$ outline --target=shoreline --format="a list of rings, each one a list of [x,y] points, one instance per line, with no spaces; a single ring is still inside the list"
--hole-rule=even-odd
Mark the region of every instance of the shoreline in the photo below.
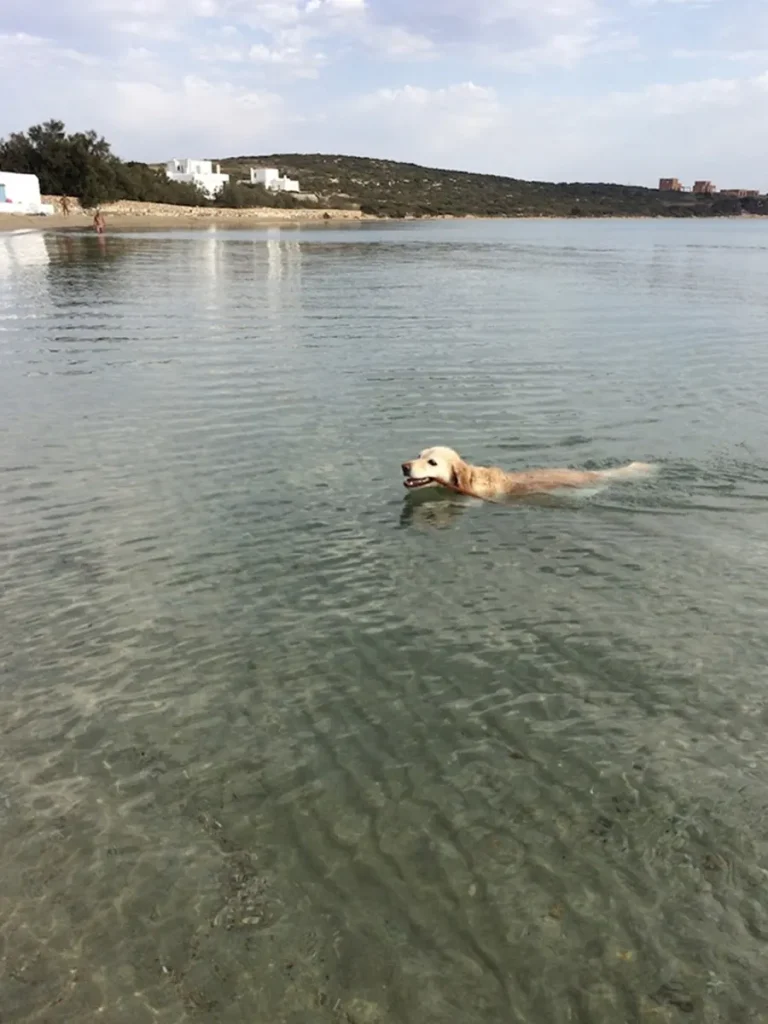
[[[189,228],[208,229],[212,227],[235,228],[294,224],[299,223],[357,222],[372,219],[357,210],[335,210],[320,208],[282,210],[268,207],[233,209],[210,207],[188,207],[123,200],[118,202],[104,204],[99,208],[105,219],[106,230]],[[57,211],[50,215],[0,214],[0,232],[31,229],[82,232],[93,231],[94,210],[89,212],[82,210],[76,200],[70,198],[70,213],[61,212],[61,197],[43,196],[43,202],[51,203]]]
[[[109,215],[105,213],[106,227],[104,234],[121,231],[178,230],[245,229],[323,224],[357,223],[366,218],[286,218],[266,217],[246,219],[238,217],[209,219],[157,215],[153,216]],[[0,214],[0,234],[18,231],[52,231],[75,234],[93,233],[92,218],[60,215],[44,216],[8,215]]]
[[[361,223],[452,220],[675,220],[679,218],[636,215],[620,215],[572,217],[559,214],[536,214],[483,217],[474,214],[394,218],[365,214],[358,210],[316,208],[282,209],[267,207],[234,209],[214,207],[188,207],[123,200],[118,202],[104,204],[100,209],[105,219],[107,231],[190,229],[236,229],[280,226],[327,225],[336,227]],[[83,211],[75,199],[70,198],[70,214],[61,212],[61,197],[44,196],[43,201],[53,204],[56,212],[46,216],[0,213],[0,233],[22,230],[93,232],[93,212]],[[739,215],[681,219],[688,220],[741,220],[766,219],[759,215],[743,213]]]

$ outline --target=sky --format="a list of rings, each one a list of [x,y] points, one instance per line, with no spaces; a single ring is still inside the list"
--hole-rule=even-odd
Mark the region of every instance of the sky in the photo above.
[[[290,152],[321,152],[370,156],[547,181],[606,181],[652,185],[662,176],[711,179],[718,188],[768,188],[768,0],[386,0],[1,0],[0,15],[0,137],[54,117],[73,130],[96,129],[122,158],[153,161]]]

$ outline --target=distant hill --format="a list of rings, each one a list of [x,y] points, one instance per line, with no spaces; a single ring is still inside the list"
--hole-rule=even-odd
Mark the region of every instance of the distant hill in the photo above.
[[[728,216],[746,213],[768,215],[768,197],[736,198],[659,191],[647,188],[604,183],[554,183],[530,181],[494,175],[430,168],[408,163],[352,156],[313,154],[274,154],[221,158],[222,169],[236,178],[248,179],[250,166],[277,166],[282,173],[300,180],[302,192],[316,193],[322,205],[332,207],[359,206],[364,212],[384,216],[474,215],[479,216],[646,216],[661,217]]]

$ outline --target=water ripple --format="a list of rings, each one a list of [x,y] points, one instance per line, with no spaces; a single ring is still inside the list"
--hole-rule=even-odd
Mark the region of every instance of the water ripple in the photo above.
[[[764,229],[754,222],[701,224],[520,222],[309,230],[7,236],[0,240],[0,680],[3,1010],[15,1021],[299,1021],[412,1024],[670,1019],[759,1020],[765,1004],[766,700],[768,533],[762,507],[768,497]],[[400,492],[398,463],[429,443],[449,443],[479,463],[607,466],[633,457],[661,462],[660,476],[646,484],[501,508]]]

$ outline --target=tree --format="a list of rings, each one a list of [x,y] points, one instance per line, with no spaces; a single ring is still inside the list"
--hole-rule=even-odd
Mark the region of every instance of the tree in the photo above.
[[[270,191],[262,185],[243,182],[229,181],[217,193],[214,200],[216,206],[235,209],[264,207],[275,208],[295,208],[302,205],[296,197],[288,193]]]
[[[255,202],[251,201],[247,188],[239,183],[229,181],[222,186],[217,192],[213,201],[215,206],[233,209],[239,209],[259,205]]]
[[[139,162],[121,162],[118,168],[118,198],[129,199],[146,202],[194,206],[209,205],[210,201],[200,188],[192,183],[174,181],[168,178],[164,171]]]
[[[161,172],[139,163],[125,163],[113,154],[109,143],[94,131],[67,134],[63,121],[51,120],[0,140],[0,165],[6,171],[34,174],[39,178],[42,194],[77,197],[84,208],[92,208],[106,201],[124,199],[192,205],[205,205],[207,201],[202,192],[193,185],[171,181]]]
[[[41,191],[45,194],[78,196],[83,206],[92,206],[113,196],[117,182],[116,172],[119,161],[114,157],[106,140],[92,131],[67,135],[62,121],[52,120],[33,126],[25,133],[14,133],[6,140],[0,140],[0,165],[11,172],[35,174],[40,181]]]

